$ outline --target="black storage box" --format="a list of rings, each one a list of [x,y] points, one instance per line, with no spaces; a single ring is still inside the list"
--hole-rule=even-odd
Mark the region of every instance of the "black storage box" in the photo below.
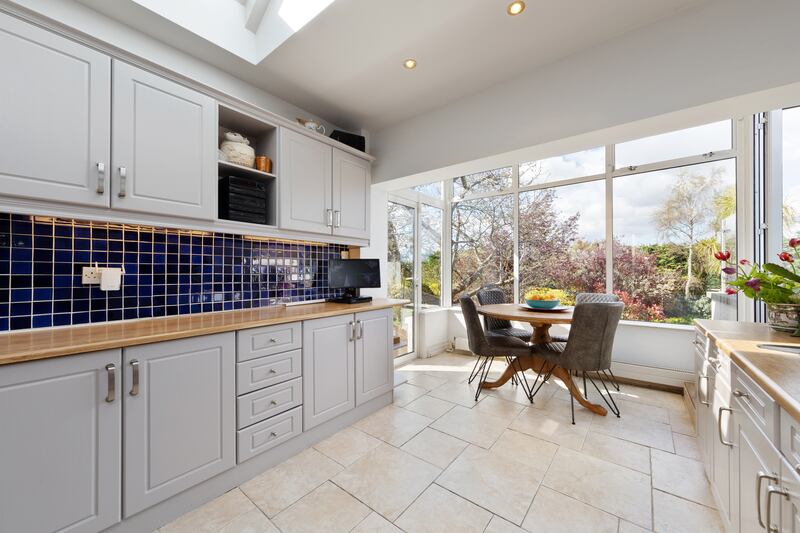
[[[334,130],[330,135],[331,138],[363,152],[365,151],[365,137],[363,136],[338,130]]]
[[[268,206],[269,184],[263,179],[251,177],[227,176],[219,180],[219,217],[228,220],[268,225]]]

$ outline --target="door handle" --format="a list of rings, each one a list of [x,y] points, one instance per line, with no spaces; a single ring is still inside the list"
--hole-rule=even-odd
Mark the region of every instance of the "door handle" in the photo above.
[[[727,411],[733,414],[733,409],[725,407],[720,407],[718,411],[718,429],[719,439],[722,444],[726,446],[733,447],[733,442],[729,442],[725,441],[722,432],[722,415],[723,411]]]
[[[708,380],[708,376],[700,375],[699,374],[697,382],[698,397],[698,401],[703,405],[707,405],[706,406],[710,405],[710,403],[707,399],[703,401],[701,392],[700,383],[702,379]]]
[[[355,331],[356,327],[354,322],[349,322],[348,325],[349,330],[348,333],[348,341],[350,341],[351,342],[355,340]]]
[[[789,498],[789,492],[786,490],[776,486],[770,485],[767,490],[767,494],[766,503],[767,507],[766,516],[766,521],[767,531],[771,533],[775,532],[779,532],[779,528],[772,526],[771,515],[771,499],[772,495],[777,494],[782,495],[788,502]]]
[[[115,401],[116,387],[116,365],[112,364],[107,364],[105,368],[107,372],[107,395],[105,401],[111,403]]]
[[[120,166],[119,169],[120,182],[119,180],[120,189],[117,195],[121,198],[125,197],[127,193],[127,170],[125,166]]]
[[[97,165],[98,178],[97,181],[97,186],[96,190],[97,194],[104,194],[105,188],[105,164],[102,162],[98,162]]]
[[[338,227],[337,228],[341,226],[341,211],[337,210],[333,212],[335,217],[334,227]]]
[[[735,390],[733,393],[734,397],[749,399],[750,397],[751,396],[747,393],[743,392],[739,390]]]
[[[134,359],[130,361],[130,365],[132,370],[132,386],[130,392],[130,396],[137,396],[139,393],[139,370],[140,364],[138,360]]]
[[[762,519],[761,504],[761,492],[762,482],[764,479],[768,479],[772,482],[778,482],[778,478],[776,474],[768,474],[760,470],[756,476],[756,489],[757,519],[760,526],[766,529],[766,527]]]
[[[363,322],[359,320],[356,322],[357,326],[357,334],[356,339],[362,339],[363,337]]]
[[[326,209],[326,225],[330,227],[333,227],[333,210],[331,209]]]

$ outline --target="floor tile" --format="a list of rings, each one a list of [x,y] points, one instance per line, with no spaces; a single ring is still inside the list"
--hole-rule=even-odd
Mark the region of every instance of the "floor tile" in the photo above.
[[[650,528],[646,529],[631,523],[624,520],[620,520],[619,528],[618,533],[647,533],[651,532]]]
[[[299,454],[276,466],[240,486],[242,490],[270,519],[342,470],[341,465],[312,448],[308,448]]]
[[[622,416],[641,418],[664,424],[670,424],[669,410],[664,407],[632,401],[620,398],[615,398]],[[590,401],[595,401],[599,399],[595,393]]]
[[[254,507],[251,511],[239,516],[230,522],[224,527],[217,532],[219,533],[281,533],[278,529],[259,509]]]
[[[509,382],[498,388],[492,389],[484,389],[482,395],[489,397],[493,397],[509,401],[528,407],[536,404],[530,402],[523,388],[519,385],[515,386]],[[545,385],[534,398],[534,402],[542,402],[547,400],[554,391],[549,385]],[[533,377],[527,375],[529,384],[533,384]]]
[[[477,382],[473,382],[473,384],[449,382],[428,392],[431,397],[437,398],[464,406],[470,408],[474,407],[477,402],[475,400],[475,393],[477,389]],[[486,395],[482,395],[479,399],[483,399]]]
[[[457,406],[434,422],[431,427],[460,439],[485,448],[489,448],[493,444],[506,428],[508,422],[502,419],[475,411],[461,406]]]
[[[652,464],[653,488],[711,507],[715,507],[709,484],[706,479],[704,468],[702,462],[657,450],[652,450]]]
[[[238,488],[230,491],[198,508],[191,511],[162,527],[159,531],[165,533],[190,533],[215,532],[236,518],[252,510],[257,510],[252,502]]]
[[[468,443],[457,438],[430,428],[426,428],[421,432],[401,447],[401,449],[444,470],[468,445]]]
[[[353,529],[351,533],[402,533],[402,531],[384,518],[379,514],[373,511],[359,524]]]
[[[703,459],[696,438],[694,437],[678,433],[673,433],[673,438],[676,454],[700,461]]]
[[[674,393],[630,385],[622,384],[620,392],[614,392],[615,396],[626,400],[658,406],[679,411],[685,409],[684,401],[682,395]]]
[[[427,389],[413,385],[408,383],[404,383],[394,388],[393,399],[393,404],[399,407],[404,406],[427,393]]]
[[[612,514],[642,526],[649,527],[652,518],[651,499],[651,481],[649,476],[627,468],[561,447],[556,454],[543,482],[545,486]]]
[[[523,528],[533,533],[568,533],[581,532],[604,533],[617,533],[619,519],[615,516],[590,506],[584,503],[543,486],[539,490],[522,524]]]
[[[448,531],[463,533],[480,533],[484,531],[492,516],[489,512],[433,483],[397,520],[395,524],[407,533],[440,533]]]
[[[654,531],[658,533],[684,533],[689,532],[720,533],[724,531],[720,517],[716,510],[705,506],[676,497],[654,489],[653,494],[654,520]]]
[[[519,527],[498,516],[494,515],[483,533],[527,533],[526,531]]]
[[[440,473],[440,469],[392,446],[382,444],[335,476],[332,481],[382,515],[391,521],[395,520],[406,507],[411,504]]]
[[[491,415],[511,422],[525,407],[517,403],[498,398],[491,396],[486,396],[472,409],[478,412]]]
[[[344,466],[348,466],[367,453],[382,443],[382,441],[359,430],[349,427],[314,445],[315,449]]]
[[[394,446],[401,446],[428,425],[433,420],[429,418],[395,406],[388,406],[360,420],[354,424],[355,427]]]
[[[590,430],[584,442],[581,452],[585,454],[645,473],[650,475],[650,448],[642,445],[620,439]]]
[[[518,462],[512,457],[475,446],[469,446],[437,479],[438,484],[484,508],[514,523],[521,523],[544,475],[544,471],[522,462]]]
[[[507,428],[501,435],[491,448],[492,451],[502,456],[509,457],[534,467],[543,472],[546,472],[558,448],[556,444],[519,432]]]
[[[433,389],[447,382],[445,379],[432,376],[421,371],[409,371],[404,374],[407,380],[407,383],[423,388],[428,391]]]
[[[558,412],[545,411],[535,408],[526,408],[512,423],[509,427],[514,430],[564,446],[577,450],[581,448],[590,426],[590,421],[576,417],[576,424],[572,425],[568,409],[565,415]],[[565,404],[569,407],[569,402],[558,402]]]
[[[345,533],[350,531],[370,514],[370,509],[343,490],[330,482],[326,482],[282,512],[274,518],[274,522],[283,533],[316,533],[323,531],[334,533],[340,532]]]
[[[592,430],[601,433],[646,446],[673,453],[674,447],[671,430],[669,425],[651,421],[643,418],[639,418],[623,413],[620,419],[613,416],[597,417],[592,424]]]
[[[693,418],[685,408],[681,410],[669,410],[670,424],[673,432],[689,436],[695,436],[695,431]]]
[[[426,395],[425,395],[404,406],[404,408],[411,411],[435,420],[453,408],[456,404]]]

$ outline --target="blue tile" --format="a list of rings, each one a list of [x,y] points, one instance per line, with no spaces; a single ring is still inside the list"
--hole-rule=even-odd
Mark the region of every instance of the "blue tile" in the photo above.
[[[49,315],[38,315],[34,316],[32,324],[34,328],[45,327],[49,327],[53,325],[52,320],[52,316],[48,314]]]
[[[71,313],[60,313],[52,315],[53,326],[65,326],[71,324]]]
[[[88,312],[78,312],[72,314],[72,324],[85,324],[90,322],[90,316]]]

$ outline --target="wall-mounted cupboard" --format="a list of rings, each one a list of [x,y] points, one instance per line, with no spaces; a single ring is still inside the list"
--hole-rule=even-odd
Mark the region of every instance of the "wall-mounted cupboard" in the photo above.
[[[0,12],[0,68],[6,75],[0,87],[0,116],[4,117],[0,140],[0,198],[10,210],[24,204],[30,213],[86,218],[96,215],[142,224],[169,224],[274,236],[323,236],[326,241],[366,242],[369,237],[369,198],[371,157],[315,133],[299,130],[266,113],[243,109],[190,86],[119,60],[113,56]],[[272,167],[265,171],[222,159],[218,148],[228,132],[243,134],[256,154],[270,157]]]

